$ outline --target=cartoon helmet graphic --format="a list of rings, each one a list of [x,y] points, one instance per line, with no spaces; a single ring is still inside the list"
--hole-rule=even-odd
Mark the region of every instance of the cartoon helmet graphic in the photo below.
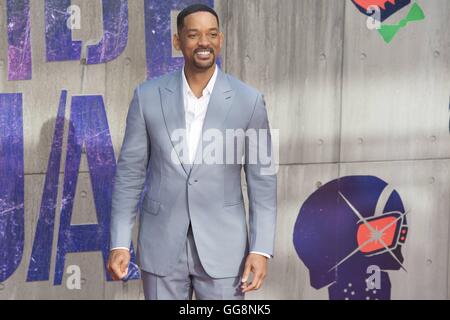
[[[328,286],[330,300],[356,299],[361,300],[389,300],[391,295],[391,286],[387,270],[395,270],[404,269],[401,249],[406,239],[408,231],[405,209],[398,193],[383,180],[372,176],[349,176],[331,181],[320,188],[307,198],[301,208],[295,224],[293,240],[297,254],[309,270],[311,286],[318,289]],[[373,271],[379,276],[376,284],[370,279]]]
[[[400,10],[404,7],[411,3],[411,0],[352,0],[356,7],[363,13],[369,16],[373,14],[373,7],[379,8],[380,12],[380,22],[382,22],[395,13]]]

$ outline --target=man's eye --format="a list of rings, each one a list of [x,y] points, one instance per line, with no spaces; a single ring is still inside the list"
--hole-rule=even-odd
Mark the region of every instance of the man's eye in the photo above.
[[[191,39],[194,39],[198,36],[195,34],[191,34],[187,36]]]
[[[209,35],[214,38],[217,37],[218,34],[217,33],[213,33]]]

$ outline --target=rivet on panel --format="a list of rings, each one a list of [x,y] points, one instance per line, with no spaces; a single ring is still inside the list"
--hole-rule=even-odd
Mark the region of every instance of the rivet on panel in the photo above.
[[[435,52],[434,50],[434,56],[435,58],[439,58],[440,57],[440,53],[437,49]]]
[[[367,54],[363,53],[362,52],[360,56],[361,60],[365,60],[367,58]]]
[[[127,57],[125,60],[125,65],[130,65],[131,61],[131,58]]]
[[[82,58],[80,61],[81,65],[86,65],[87,64],[86,60],[87,62],[86,58]]]
[[[433,135],[433,136],[430,137],[430,141],[433,143],[435,143],[437,141],[437,137]]]
[[[245,58],[245,62],[247,63],[251,61],[251,57],[248,55],[246,55]]]
[[[358,138],[358,144],[362,145],[364,143],[364,139],[362,138]]]
[[[324,144],[324,140],[320,139],[318,141],[318,145],[321,146]]]
[[[81,284],[84,285],[88,282],[87,281],[85,278],[81,278]]]
[[[327,57],[325,53],[321,53],[319,58],[321,62],[322,61],[324,61],[328,58]]]
[[[87,192],[86,191],[82,191],[81,193],[81,197],[84,198],[88,197],[87,196]]]
[[[4,60],[0,59],[0,67],[1,69],[4,65]]]
[[[435,182],[435,178],[434,177],[430,177],[429,180],[429,184],[434,184]]]
[[[431,265],[432,264],[432,260],[430,259],[429,259],[426,261],[427,265]]]
[[[322,182],[318,181],[317,183],[316,181],[316,188],[318,189],[322,186]]]

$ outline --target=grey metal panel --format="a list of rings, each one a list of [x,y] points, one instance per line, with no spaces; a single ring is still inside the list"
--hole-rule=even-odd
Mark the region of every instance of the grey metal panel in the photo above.
[[[409,230],[406,242],[402,249],[405,261],[404,265],[407,271],[389,271],[392,287],[392,299],[447,299],[448,295],[449,226],[450,216],[450,160],[430,160],[424,161],[389,162],[343,164],[339,167],[341,176],[354,175],[373,175],[382,179],[394,187],[401,197],[405,207],[408,212],[407,217]]]
[[[316,164],[314,165],[285,165],[281,166],[278,176],[278,207],[277,228],[274,257],[269,263],[269,269],[265,284],[260,290],[250,293],[245,297],[249,299],[321,299],[319,300],[328,299],[328,293],[327,289],[315,290],[310,284],[309,271],[299,258],[295,250],[293,243],[293,232],[295,223],[301,207],[303,203],[309,195],[316,191],[318,187],[338,177],[338,164]]]
[[[366,26],[366,17],[360,13],[350,1],[346,2],[343,97],[342,122],[342,144],[341,157],[342,161],[389,160],[410,159],[446,158],[450,156],[449,122],[450,70],[450,38],[447,33],[450,28],[450,2],[446,0],[417,1],[424,11],[427,18],[423,21],[412,23],[401,29],[390,45],[385,43],[376,30],[370,31]],[[406,16],[409,9],[400,11],[384,23],[391,24]]]
[[[251,0],[247,1],[229,0],[226,35],[227,47],[227,71],[259,89],[265,94],[271,127],[280,130],[280,163],[285,164],[328,162],[337,161],[339,156],[338,148],[341,86],[341,73],[344,6],[344,1],[308,0],[303,1],[293,0],[276,1],[270,0]]]

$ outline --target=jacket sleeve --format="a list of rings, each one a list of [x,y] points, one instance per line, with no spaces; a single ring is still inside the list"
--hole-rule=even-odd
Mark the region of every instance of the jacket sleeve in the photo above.
[[[126,122],[126,128],[124,137],[116,170],[112,199],[112,203],[110,233],[111,237],[110,244],[110,248],[123,247],[130,248],[132,236],[132,230],[136,220],[137,210],[138,205],[145,181],[149,158],[150,150],[150,141],[147,132],[139,97],[139,86],[135,91],[129,109]]]
[[[245,149],[245,158],[244,169],[246,177],[248,197],[249,199],[249,227],[250,251],[262,252],[273,256],[275,238],[277,207],[277,170],[276,158],[272,146],[272,139],[268,121],[267,112],[263,96],[258,94],[253,113],[246,132]]]

